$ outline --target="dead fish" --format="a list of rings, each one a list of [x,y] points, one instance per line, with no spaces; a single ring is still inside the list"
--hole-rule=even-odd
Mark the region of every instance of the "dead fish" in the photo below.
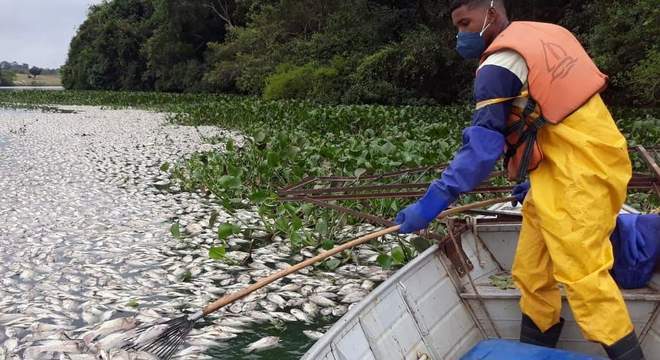
[[[334,306],[337,304],[335,302],[327,298],[317,295],[311,295],[309,299],[311,302],[323,307],[329,307]]]
[[[337,291],[338,289],[338,287],[334,285],[327,285],[323,286],[320,286],[315,289],[314,292],[319,293],[333,293]]]
[[[249,324],[248,322],[230,318],[226,318],[219,322],[219,325],[233,327],[241,327],[245,326]]]
[[[305,297],[311,295],[313,292],[313,287],[310,285],[305,285],[300,289],[300,293]]]
[[[119,318],[105,322],[96,329],[83,334],[82,337],[86,344],[90,344],[98,338],[120,331],[125,330],[131,330],[137,326],[137,322],[135,318],[129,317]]]
[[[16,348],[18,344],[18,340],[15,338],[9,338],[3,343],[3,347],[9,352],[13,352]]]
[[[340,317],[344,315],[348,310],[347,306],[341,305],[337,306],[332,308],[332,315],[336,317]]]
[[[95,344],[96,347],[103,350],[106,350],[120,347],[120,346],[125,340],[127,334],[121,333],[117,333],[111,334],[101,339],[97,342]]]
[[[318,313],[319,309],[318,305],[315,304],[310,302],[307,302],[302,305],[302,310],[306,313],[311,317],[315,317]]]
[[[320,310],[320,314],[325,317],[325,316],[329,316],[332,315],[332,309],[331,307],[327,307]]]
[[[336,293],[332,292],[317,292],[316,295],[332,300],[338,298],[338,296]]]
[[[266,322],[272,320],[272,316],[266,313],[258,311],[252,311],[251,313],[250,311],[250,316],[258,322]]]
[[[310,322],[311,322],[310,318],[308,317],[306,313],[301,310],[297,309],[291,309],[290,312],[296,318],[301,321],[309,323]]]
[[[366,279],[361,283],[360,287],[368,291],[372,290],[374,288],[375,284],[373,281]]]
[[[288,291],[293,291],[293,292],[297,291],[301,289],[301,286],[297,284],[291,283],[281,287],[281,291],[285,292]]]
[[[286,306],[287,307],[289,308],[294,307],[296,308],[301,306],[307,301],[303,298],[299,298],[297,299],[291,299],[287,301]]]
[[[22,314],[0,314],[0,325],[5,326],[9,326],[13,325],[17,322],[19,322],[28,319]]]
[[[229,307],[229,311],[235,314],[238,314],[242,312],[243,308],[243,304],[238,302],[236,302]]]
[[[304,296],[299,293],[291,291],[283,291],[278,294],[281,295],[283,297],[290,299],[298,298],[302,298]]]
[[[359,284],[355,283],[350,283],[341,287],[336,293],[340,296],[345,296],[356,291],[360,291],[362,289]]]
[[[298,320],[296,317],[288,313],[280,312],[272,312],[271,315],[285,321],[292,322],[294,322]]]
[[[309,338],[313,340],[317,340],[321,338],[324,334],[322,332],[310,330],[303,330],[303,334]]]
[[[29,359],[35,358],[39,358],[38,354],[42,353],[53,352],[75,353],[79,353],[83,352],[83,348],[80,343],[81,342],[68,340],[69,341],[61,341],[58,340],[54,341],[47,341],[43,342],[38,346],[28,347],[26,350],[24,355]]]
[[[244,351],[247,353],[265,351],[263,350],[271,349],[279,345],[280,338],[275,336],[269,336],[252,343],[247,346]]]
[[[284,308],[286,304],[286,300],[280,296],[276,294],[268,294],[267,297],[267,299],[273,303],[277,304],[280,308]]]
[[[367,294],[368,293],[360,291],[357,291],[350,293],[345,296],[341,299],[341,302],[344,303],[350,304],[358,302],[365,298]]]
[[[246,331],[240,328],[227,326],[217,326],[217,329],[223,332],[229,333],[238,334],[245,332]]]
[[[269,312],[273,312],[277,310],[278,308],[279,307],[275,304],[271,302],[267,301],[260,301],[259,304],[262,308]]]

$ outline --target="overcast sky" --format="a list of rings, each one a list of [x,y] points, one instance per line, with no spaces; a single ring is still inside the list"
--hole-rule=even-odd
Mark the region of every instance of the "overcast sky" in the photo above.
[[[74,35],[78,27],[85,19],[90,4],[100,3],[104,0],[0,0],[0,61],[15,61],[19,63],[27,63],[31,66],[47,68],[57,68],[65,63],[70,41]]]

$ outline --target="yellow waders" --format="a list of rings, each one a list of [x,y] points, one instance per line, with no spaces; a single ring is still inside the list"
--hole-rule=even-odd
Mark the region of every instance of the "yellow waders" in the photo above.
[[[538,168],[530,173],[531,189],[524,202],[522,227],[512,271],[514,280],[523,295],[520,302],[521,310],[544,332],[559,321],[561,304],[558,282],[564,285],[572,312],[586,338],[609,346],[630,333],[633,327],[621,293],[609,272],[613,264],[613,252],[609,237],[615,225],[616,217],[626,197],[626,188],[632,172],[625,139],[617,128],[609,112],[597,93],[584,105],[557,125],[546,125],[539,131],[538,142],[545,157]]]

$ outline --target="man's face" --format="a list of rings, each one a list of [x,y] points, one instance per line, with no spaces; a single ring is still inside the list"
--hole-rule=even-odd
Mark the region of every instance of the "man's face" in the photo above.
[[[492,14],[489,14],[489,7],[485,6],[471,6],[464,5],[452,11],[452,22],[459,32],[480,32],[484,25],[484,21],[488,15],[489,19],[485,23],[492,21]]]

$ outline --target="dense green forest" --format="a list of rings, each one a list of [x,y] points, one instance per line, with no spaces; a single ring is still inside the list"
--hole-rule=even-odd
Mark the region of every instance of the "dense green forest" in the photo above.
[[[62,71],[64,86],[70,89],[148,90],[172,92],[214,92],[256,95],[267,99],[302,98],[329,103],[429,104],[469,100],[476,63],[463,62],[454,51],[455,32],[448,15],[448,1],[426,0],[110,0],[90,8],[88,17],[71,43],[68,60]],[[607,0],[537,0],[533,1],[508,1],[510,18],[517,20],[536,20],[562,24],[577,35],[601,68],[612,79],[606,95],[609,101],[621,105],[656,106],[660,87],[660,10],[655,0],[641,0],[626,2]]]

